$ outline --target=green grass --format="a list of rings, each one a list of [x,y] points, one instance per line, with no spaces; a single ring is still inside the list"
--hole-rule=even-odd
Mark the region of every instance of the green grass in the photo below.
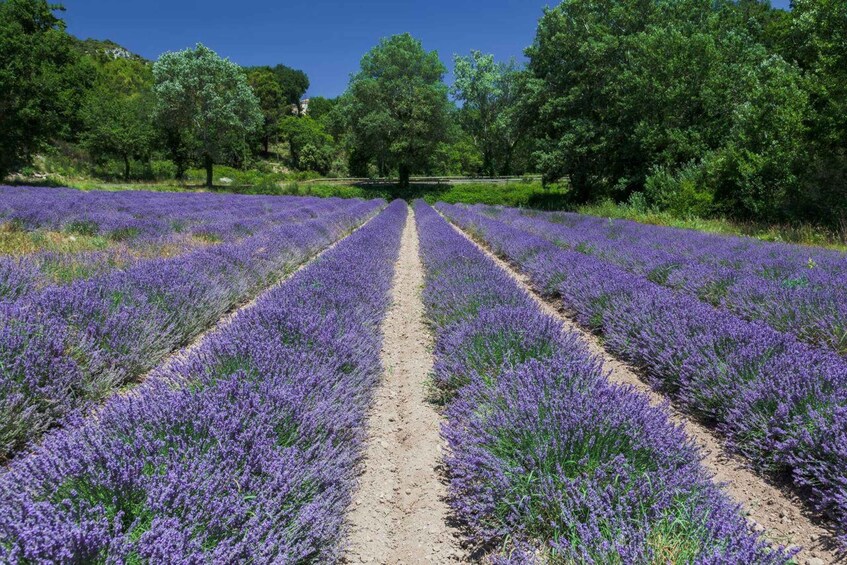
[[[641,223],[690,229],[717,234],[750,236],[764,241],[795,243],[847,251],[847,228],[837,231],[810,224],[778,225],[734,221],[726,218],[681,217],[668,212],[644,210],[640,207],[610,201],[574,207],[569,200],[566,185],[544,189],[539,181],[520,181],[498,184],[483,181],[464,184],[435,183],[415,184],[405,189],[386,183],[347,184],[316,178],[314,173],[290,173],[272,172],[270,168],[242,170],[217,165],[214,171],[215,185],[210,191],[242,194],[295,195],[323,197],[405,199],[410,201],[419,197],[431,204],[437,202],[497,205],[545,210],[568,210],[599,217],[634,220]],[[16,181],[12,184],[54,187],[65,186],[82,190],[104,190],[108,191],[137,190],[175,192],[209,192],[204,185],[205,170],[189,169],[184,181],[112,182],[87,177],[52,175],[37,181]],[[231,179],[230,183],[220,183],[221,178]]]
[[[41,230],[29,231],[22,230],[10,223],[0,224],[0,255],[24,255],[44,251],[49,251],[66,254],[88,251],[101,251],[107,249],[111,244],[108,238],[91,233],[61,232]]]
[[[404,189],[396,185],[380,183],[346,184],[307,182],[283,183],[280,193],[329,197],[358,198],[383,198],[389,200],[400,198],[410,201],[420,197],[431,204],[440,201],[450,203],[478,203],[516,207],[527,207],[551,210],[561,209],[564,204],[565,192],[557,189],[544,190],[538,181],[498,183],[481,182],[456,184],[440,183],[413,184],[409,187]]]
[[[242,171],[228,167],[216,167],[214,173],[215,185],[211,191],[243,194],[296,195],[323,197],[404,199],[411,200],[421,197],[431,204],[440,201],[451,203],[475,203],[554,210],[564,209],[566,191],[558,188],[544,189],[538,181],[518,181],[506,183],[488,183],[484,182],[460,184],[437,183],[413,184],[404,190],[394,184],[380,183],[348,184],[310,179],[310,175],[295,174],[269,173],[252,170]],[[190,169],[184,181],[112,182],[88,178],[61,177],[55,176],[37,181],[18,181],[13,184],[44,186],[48,187],[65,186],[85,191],[94,190],[116,191],[129,190],[138,190],[172,192],[206,192],[210,190],[204,186],[205,172],[199,169]],[[220,182],[220,178],[227,178],[233,181],[225,184]]]
[[[809,224],[792,225],[778,224],[762,224],[754,222],[743,222],[722,218],[679,217],[667,212],[647,211],[625,204],[616,204],[610,201],[581,206],[574,211],[583,214],[607,218],[632,220],[640,223],[689,229],[717,234],[749,236],[763,241],[782,242],[824,247],[843,251],[847,251],[847,233],[843,231],[839,232],[822,227]]]

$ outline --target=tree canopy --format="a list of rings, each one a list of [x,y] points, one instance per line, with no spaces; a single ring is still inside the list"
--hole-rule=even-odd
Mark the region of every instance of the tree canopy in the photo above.
[[[495,62],[494,56],[474,50],[466,57],[455,55],[454,60],[454,72],[455,80],[452,90],[453,96],[462,104],[457,116],[465,131],[472,139],[482,157],[482,171],[490,176],[511,174],[514,151],[525,135],[527,122],[524,118],[526,77],[513,61],[502,63]]]
[[[728,1],[696,0],[639,0],[623,3],[610,0],[566,0],[542,16],[535,41],[528,51],[530,71],[540,88],[537,97],[538,164],[547,181],[568,178],[577,202],[611,196],[622,201],[639,191],[656,205],[689,207],[688,212],[703,213],[722,208],[742,215],[776,217],[789,206],[799,187],[796,172],[803,159],[804,115],[808,101],[797,69],[759,43],[739,24],[738,10],[744,7]]]
[[[410,173],[425,170],[430,163],[440,142],[446,138],[449,109],[446,86],[442,80],[446,70],[435,51],[426,52],[421,43],[407,33],[383,39],[362,58],[360,71],[352,77],[344,101],[344,111],[351,135],[351,157],[359,165],[372,161],[383,176],[390,171],[397,171],[402,186],[408,186]]]
[[[212,187],[212,167],[214,162],[247,152],[249,148],[249,136],[263,125],[263,117],[259,103],[248,83],[245,73],[238,65],[220,57],[201,43],[196,48],[164,54],[155,64],[153,68],[158,113],[160,121],[165,122],[178,134],[195,158],[202,162],[207,172],[206,185]]]
[[[55,9],[44,0],[7,0],[0,3],[0,99],[0,180],[17,167],[28,163],[35,152],[55,137],[72,134],[76,122],[74,111],[80,104],[81,95],[93,79],[93,69],[83,61],[73,46],[72,38],[66,33],[64,23],[53,13]]]

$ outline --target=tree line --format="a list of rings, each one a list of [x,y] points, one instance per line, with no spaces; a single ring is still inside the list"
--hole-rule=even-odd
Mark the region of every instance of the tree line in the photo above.
[[[300,103],[310,84],[305,73],[283,65],[242,68],[202,46],[163,55],[152,64],[137,57],[114,57],[114,46],[80,41],[68,35],[55,9],[42,0],[0,1],[0,88],[10,95],[0,98],[0,176],[23,167],[48,144],[80,149],[90,160],[118,159],[129,178],[131,162],[165,157],[180,177],[190,165],[205,168],[210,186],[214,163],[247,168],[260,159],[279,158],[291,169],[340,176],[392,176],[405,186],[413,174],[507,175],[539,172],[545,183],[565,185],[574,204],[606,199],[683,215],[724,215],[770,221],[814,221],[832,225],[847,220],[847,4],[841,0],[795,0],[790,11],[779,10],[760,0],[566,0],[542,12],[535,37],[525,52],[527,64],[499,60],[478,50],[453,59],[455,83],[445,84],[446,67],[437,55],[407,33],[386,38],[365,54],[345,93],[334,99],[312,97],[306,107]]]

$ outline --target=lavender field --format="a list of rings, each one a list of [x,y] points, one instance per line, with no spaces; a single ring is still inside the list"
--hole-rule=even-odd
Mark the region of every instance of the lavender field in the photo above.
[[[0,187],[0,562],[7,563],[693,563],[825,563],[843,558],[847,539],[847,299],[842,282],[847,262],[843,253],[558,213],[484,206],[287,197]]]

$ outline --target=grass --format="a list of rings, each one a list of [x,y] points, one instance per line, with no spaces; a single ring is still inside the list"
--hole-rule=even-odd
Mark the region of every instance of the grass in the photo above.
[[[679,217],[667,212],[647,211],[625,204],[619,204],[609,201],[581,206],[573,210],[582,214],[615,219],[625,219],[647,224],[681,228],[726,235],[746,236],[769,242],[782,242],[823,247],[847,252],[847,230],[837,231],[809,224],[792,225],[782,224],[764,224],[753,222],[742,222],[721,218]]]
[[[558,189],[544,189],[538,181],[517,181],[505,183],[488,183],[484,182],[455,184],[445,183],[414,183],[407,188],[401,188],[397,185],[385,183],[367,183],[347,184],[324,182],[294,182],[281,184],[279,194],[287,194],[326,197],[359,198],[382,198],[389,200],[400,198],[410,201],[420,198],[431,204],[440,201],[450,203],[478,203],[516,207],[526,207],[550,210],[562,209],[565,201],[565,192]]]
[[[90,251],[99,251],[107,249],[111,243],[108,238],[98,235],[50,231],[25,231],[8,222],[0,225],[0,255],[25,255],[37,252],[47,251],[68,254]]]
[[[396,185],[375,182],[354,184],[334,182],[330,179],[315,179],[313,174],[268,172],[256,170],[241,170],[216,165],[214,174],[217,184],[210,190],[243,194],[294,195],[323,197],[405,199],[410,201],[419,197],[431,204],[437,202],[497,205],[545,210],[567,210],[599,217],[630,220],[647,224],[690,229],[717,234],[750,236],[763,241],[795,243],[847,251],[847,228],[837,231],[810,224],[791,225],[783,224],[778,225],[736,221],[725,218],[680,217],[669,212],[652,211],[626,204],[617,204],[611,201],[573,207],[568,198],[567,187],[561,186],[544,189],[539,181],[520,181],[496,184],[484,182],[456,184],[442,183],[415,184],[403,190]],[[36,181],[17,181],[12,184],[19,184],[54,187],[65,186],[82,190],[104,190],[108,191],[137,190],[172,192],[209,192],[204,185],[205,171],[190,168],[184,181],[114,182],[98,180],[88,177],[81,178],[52,176]],[[231,179],[230,183],[219,183],[221,178]]]

